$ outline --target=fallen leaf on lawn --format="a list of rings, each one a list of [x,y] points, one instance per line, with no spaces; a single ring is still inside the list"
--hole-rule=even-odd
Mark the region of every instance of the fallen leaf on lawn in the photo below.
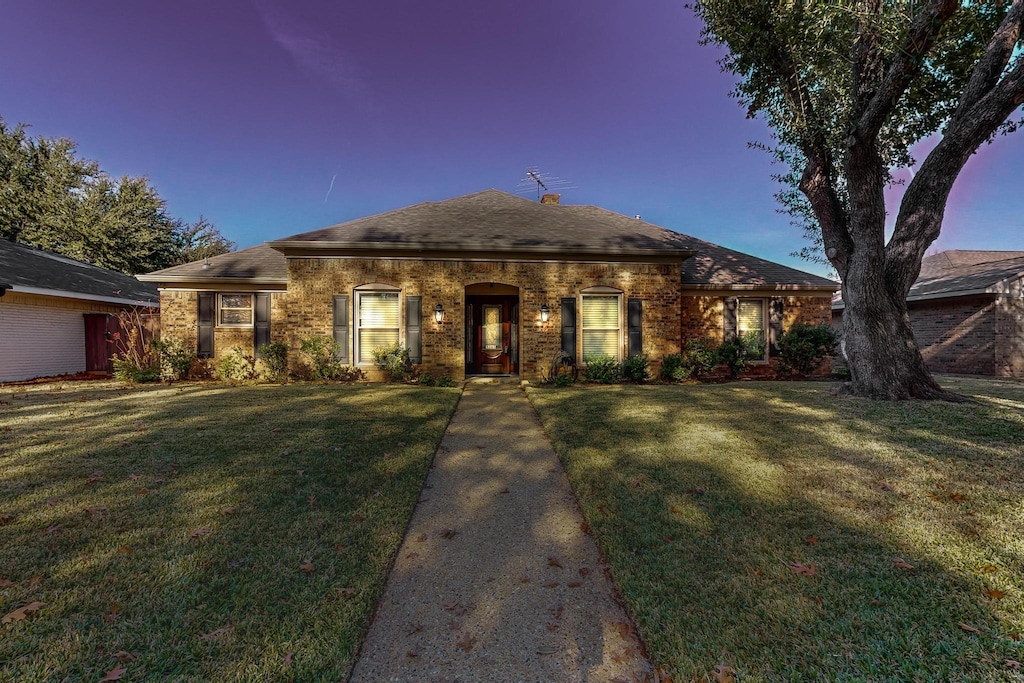
[[[90,474],[86,481],[86,485],[92,485],[98,483],[102,478],[102,472],[95,472]]]
[[[195,538],[204,536],[209,534],[211,529],[202,527],[194,530],[190,535],[191,538]]]
[[[397,442],[396,446],[399,448],[405,447],[406,445],[406,443],[402,441],[398,442]]]
[[[406,555],[406,559],[415,559],[419,557],[419,553],[415,552],[411,552]]]
[[[655,683],[673,683],[673,680],[667,669],[663,665],[659,665],[655,670]]]
[[[135,656],[129,652],[123,650],[114,653],[110,655],[110,657],[116,659],[120,662],[135,661]]]
[[[1005,659],[1004,662],[1005,665],[1019,672],[1022,668],[1021,662],[1015,660],[1009,659]]]
[[[621,621],[614,624],[616,630],[623,640],[635,640],[634,632],[632,626],[627,622]]]
[[[950,494],[950,501],[957,503],[962,503],[966,501],[966,497],[961,494],[955,492]]]
[[[148,489],[143,487],[144,488],[139,488],[136,492],[137,495],[145,495],[149,493]]]
[[[229,635],[233,629],[233,626],[228,625],[199,636],[203,640],[210,641],[218,639]]]
[[[547,560],[547,564],[552,567],[562,568],[563,566],[559,559],[553,556],[549,556]]]
[[[423,631],[423,625],[418,623],[414,624],[411,623],[407,625],[405,630],[405,634],[407,637]]]
[[[456,536],[458,532],[453,529],[445,529],[439,534],[442,538],[450,540]]]
[[[813,546],[818,542],[819,538],[815,535],[813,535],[805,539],[805,543],[810,546]]]
[[[587,522],[585,521],[580,523],[580,531],[585,534],[589,534],[590,532],[590,528]]]
[[[418,652],[417,652],[413,650],[409,650],[406,652],[406,656],[410,658],[414,658],[418,657]]]
[[[8,524],[14,520],[14,514],[5,513],[0,515],[0,526]]]
[[[555,607],[548,609],[549,613],[555,620],[561,619],[564,609],[564,604],[560,604]]]
[[[417,542],[424,542],[428,539],[427,534],[420,534],[416,539]]]
[[[4,578],[0,578],[0,588],[14,585],[14,582],[8,579]]]
[[[46,533],[49,534],[53,534],[60,530],[61,526],[60,524],[55,524],[57,525],[53,525],[46,528]]]
[[[0,623],[4,624],[17,622],[23,620],[31,613],[38,611],[45,603],[36,601],[28,604],[9,613],[0,619]]]
[[[104,506],[94,506],[86,508],[83,511],[84,514],[98,514],[108,510],[108,506]]]
[[[58,501],[58,499],[52,498],[46,500],[47,505],[52,507],[57,505]]]
[[[42,576],[37,575],[30,578],[28,582],[28,588],[34,588],[42,583]]]
[[[270,432],[275,434],[283,432],[281,428],[275,428],[271,430],[270,431]]]
[[[348,587],[344,587],[346,588],[341,588],[337,589],[338,595],[343,598],[348,597],[355,595],[356,591],[354,588]]]
[[[363,515],[357,513],[357,514],[354,515],[354,521],[358,523],[359,522],[363,521],[364,518]]]
[[[990,598],[995,599],[1002,599],[1005,594],[1003,591],[995,589],[986,589],[985,592]]]
[[[344,550],[345,546],[341,543],[338,543],[334,545],[334,550],[339,552]]]
[[[560,626],[558,623],[550,622],[546,622],[545,625],[548,630],[552,632],[556,631],[559,627]]]
[[[383,459],[385,460],[389,460],[393,457],[391,453],[389,452],[387,452],[383,454]]]
[[[127,670],[119,664],[115,668],[108,672],[104,677],[100,679],[100,683],[120,680]]]
[[[227,515],[235,513],[237,510],[237,506],[222,506],[220,510],[220,515]]]
[[[316,496],[314,495],[310,495],[307,500],[309,505],[312,506],[315,504],[316,500]]]
[[[578,571],[579,575],[583,577],[587,577],[590,572],[589,568],[585,567],[581,567]]]
[[[284,665],[286,666],[290,666],[292,662],[293,657],[293,653],[289,651],[290,652],[287,652],[284,658]]]
[[[899,557],[893,558],[893,563],[895,567],[908,571],[912,571],[916,568],[907,562],[903,559]]]
[[[128,479],[133,481],[142,478],[142,475],[138,474],[129,474]]]
[[[537,648],[536,653],[542,655],[548,655],[553,654],[557,652],[557,648],[549,646],[545,646]]]
[[[813,563],[806,565],[799,561],[788,565],[793,572],[799,575],[808,576],[814,576],[816,573],[816,565]]]
[[[313,562],[308,559],[303,562],[300,566],[301,571],[306,573],[310,573],[315,569]]]
[[[456,642],[456,646],[468,653],[472,650],[478,640],[468,633],[464,633]]]
[[[981,630],[978,628],[968,624],[964,622],[959,622],[958,625],[963,631],[977,635],[981,635]]]
[[[118,604],[114,603],[109,609],[107,613],[103,617],[104,622],[110,623],[116,620],[120,617],[120,608]]]
[[[508,494],[510,493],[508,488],[505,488],[498,493],[502,494]]]
[[[581,587],[582,583],[578,581],[567,582],[567,586],[571,588],[576,588]]]
[[[982,572],[989,573],[993,573],[998,569],[992,564],[985,564],[981,569]]]
[[[886,514],[879,520],[884,523],[885,522],[891,521],[895,516],[894,514]]]
[[[542,587],[549,588],[553,588],[558,586],[560,582],[554,581],[548,581],[550,582],[541,583]]]
[[[736,672],[732,667],[722,664],[717,664],[712,673],[712,677],[716,683],[734,683],[736,679]]]
[[[132,554],[133,551],[131,547],[130,547],[126,545],[125,546],[121,546],[118,550],[119,555],[120,554]]]

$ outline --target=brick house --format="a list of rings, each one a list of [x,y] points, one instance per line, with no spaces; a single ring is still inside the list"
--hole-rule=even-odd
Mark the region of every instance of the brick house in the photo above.
[[[910,290],[907,301],[914,334],[927,365],[931,371],[1009,377],[1024,377],[1024,251],[995,251],[949,250],[923,258],[920,275]],[[842,298],[836,298],[832,307],[833,326],[841,329],[844,306]]]
[[[200,356],[215,357],[236,345],[248,351],[270,340],[284,342],[297,352],[299,340],[310,335],[332,336],[339,343],[341,359],[374,375],[371,350],[396,341],[407,347],[420,370],[459,379],[472,374],[516,374],[527,379],[538,380],[560,349],[581,360],[602,354],[620,358],[640,352],[649,355],[654,371],[665,355],[679,352],[683,340],[694,337],[722,338],[752,329],[772,341],[792,322],[828,323],[835,282],[683,235],[640,220],[595,207],[560,205],[558,195],[547,195],[538,203],[493,189],[444,201],[425,203],[289,237],[217,257],[140,276],[161,288],[162,334],[194,339]]]

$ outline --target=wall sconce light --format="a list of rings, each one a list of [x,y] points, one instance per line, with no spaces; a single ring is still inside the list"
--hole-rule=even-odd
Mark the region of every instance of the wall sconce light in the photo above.
[[[550,314],[550,310],[546,303],[542,304],[540,308],[541,320],[543,323],[547,323],[549,319]]]
[[[443,305],[438,302],[434,308],[434,319],[436,323],[440,324],[443,320],[445,315],[445,311]]]

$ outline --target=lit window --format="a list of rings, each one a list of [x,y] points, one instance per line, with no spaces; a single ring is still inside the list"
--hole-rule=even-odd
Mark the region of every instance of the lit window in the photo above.
[[[386,347],[399,342],[400,327],[399,292],[360,292],[356,292],[357,301],[356,356],[359,365],[373,365],[373,349]]]
[[[219,294],[219,310],[218,325],[224,327],[251,327],[253,323],[253,294]]]
[[[582,356],[585,364],[591,357],[608,356],[620,360],[621,342],[620,322],[621,316],[621,296],[617,294],[583,294],[582,299],[582,337],[583,341]]]
[[[759,341],[762,345],[767,339],[765,305],[767,300],[761,299],[740,299],[738,303],[737,316],[737,333],[742,336],[748,334],[756,334]]]

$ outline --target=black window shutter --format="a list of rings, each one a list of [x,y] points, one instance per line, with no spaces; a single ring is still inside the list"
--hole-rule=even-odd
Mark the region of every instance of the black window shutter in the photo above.
[[[338,360],[343,363],[349,363],[348,315],[349,308],[348,305],[349,299],[348,295],[336,295],[333,299],[333,338],[338,346]]]
[[[576,298],[561,298],[561,350],[575,360],[576,346]]]
[[[270,293],[256,293],[254,301],[254,353],[262,346],[270,343]]]
[[[216,309],[214,292],[199,292],[198,297],[198,304],[197,355],[201,358],[211,358],[214,354],[214,332]]]
[[[638,298],[630,298],[628,301],[627,311],[628,327],[628,355],[632,356],[642,354],[642,300]]]
[[[736,337],[737,333],[737,320],[738,298],[734,297],[724,297],[723,326],[724,340],[727,341]]]
[[[778,351],[777,343],[783,332],[783,297],[771,297],[769,305],[769,351],[770,355],[777,355]]]
[[[415,364],[422,364],[422,323],[421,300],[421,296],[406,296],[406,346],[409,351],[411,362]]]

